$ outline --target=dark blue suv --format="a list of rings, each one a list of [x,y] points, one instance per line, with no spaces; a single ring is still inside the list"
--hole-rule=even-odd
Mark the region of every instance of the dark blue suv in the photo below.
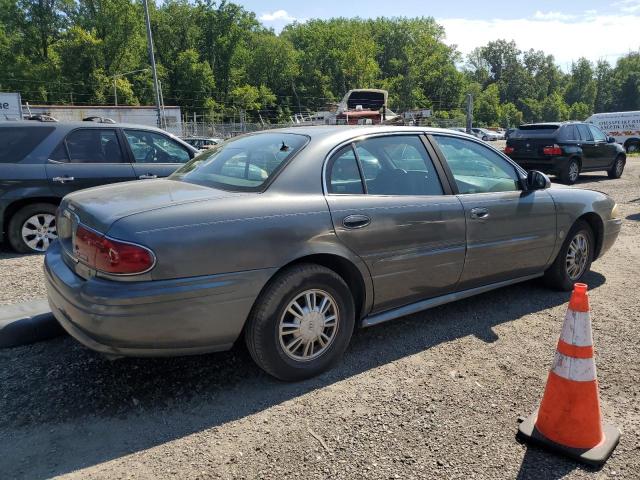
[[[0,243],[6,238],[15,251],[23,253],[43,252],[56,237],[55,212],[61,198],[72,191],[116,182],[165,177],[199,153],[196,149],[173,135],[154,127],[88,121],[63,123],[34,121],[0,122]]]

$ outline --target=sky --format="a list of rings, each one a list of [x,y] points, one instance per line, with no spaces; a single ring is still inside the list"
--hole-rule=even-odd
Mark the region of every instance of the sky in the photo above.
[[[352,17],[374,18],[380,16],[432,16],[445,27],[447,44],[455,44],[462,53],[466,54],[476,47],[497,39],[515,40],[521,50],[532,48],[554,55],[558,64],[565,70],[569,69],[571,62],[583,56],[593,61],[603,59],[614,63],[619,56],[640,49],[640,0],[605,0],[557,1],[540,0],[525,2],[514,0],[483,1],[457,0],[447,2],[423,0],[323,0],[319,1],[289,0],[233,0],[254,12],[264,25],[278,32],[287,24],[296,21],[303,22],[311,18]]]

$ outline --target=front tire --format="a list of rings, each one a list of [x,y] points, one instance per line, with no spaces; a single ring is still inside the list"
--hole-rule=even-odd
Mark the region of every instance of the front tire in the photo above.
[[[348,346],[355,325],[355,312],[353,298],[348,287],[342,278],[332,270],[315,264],[301,264],[290,267],[277,275],[260,295],[250,314],[245,331],[245,340],[252,358],[263,370],[277,378],[287,381],[297,381],[312,377],[328,369],[336,363]]]
[[[616,159],[612,167],[607,173],[609,178],[613,179],[617,179],[621,177],[623,173],[626,161],[623,155],[619,155]]]
[[[565,166],[561,172],[560,177],[561,182],[568,185],[573,185],[578,180],[580,172],[580,165],[578,160],[572,157]]]
[[[9,222],[8,229],[8,236],[9,242],[14,250],[19,253],[45,253],[51,242],[57,238],[57,232],[55,220],[56,209],[56,205],[48,203],[35,203],[21,208],[14,214]]]
[[[553,288],[565,291],[570,291],[575,283],[580,282],[583,277],[588,273],[594,257],[595,247],[594,235],[590,226],[584,220],[578,220],[570,230],[553,264],[549,267],[545,273],[544,278],[547,285]]]

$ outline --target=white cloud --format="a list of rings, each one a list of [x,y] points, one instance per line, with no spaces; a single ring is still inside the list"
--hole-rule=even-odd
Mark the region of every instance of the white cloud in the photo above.
[[[271,12],[266,12],[262,14],[259,18],[262,22],[292,22],[297,20],[297,18],[290,15],[286,10],[281,9]]]
[[[640,0],[621,0],[613,4],[614,6],[619,8],[622,12],[634,14],[632,13],[640,13]]]
[[[566,14],[561,12],[555,11],[544,12],[537,10],[534,15],[533,18],[537,20],[569,20],[575,18],[575,15]]]
[[[575,18],[566,20],[558,18],[545,19],[541,18],[521,19],[508,19],[476,20],[460,18],[438,19],[439,24],[444,25],[448,43],[455,44],[463,54],[467,54],[476,47],[484,45],[493,40],[499,39],[514,40],[521,50],[536,49],[552,55],[565,70],[570,62],[584,56],[593,61],[604,59],[614,62],[616,58],[631,51],[637,51],[640,47],[640,36],[637,35],[638,17],[630,14],[606,15],[598,15],[591,12]]]

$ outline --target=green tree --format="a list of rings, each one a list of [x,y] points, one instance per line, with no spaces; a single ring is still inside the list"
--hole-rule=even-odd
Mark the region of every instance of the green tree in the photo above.
[[[597,87],[594,78],[594,73],[592,64],[586,58],[581,58],[572,64],[569,80],[565,94],[565,99],[568,104],[579,102],[586,104],[592,110],[595,100]]]
[[[486,88],[478,97],[474,102],[474,116],[475,120],[490,126],[498,124],[500,120],[500,116],[501,112],[499,92],[497,84],[493,83]]]
[[[580,102],[576,102],[569,107],[568,114],[568,120],[578,120],[582,121],[589,117],[592,112],[590,107],[586,103]]]
[[[542,121],[562,121],[567,119],[568,112],[568,108],[560,93],[554,92],[543,100],[541,104],[540,116]]]

